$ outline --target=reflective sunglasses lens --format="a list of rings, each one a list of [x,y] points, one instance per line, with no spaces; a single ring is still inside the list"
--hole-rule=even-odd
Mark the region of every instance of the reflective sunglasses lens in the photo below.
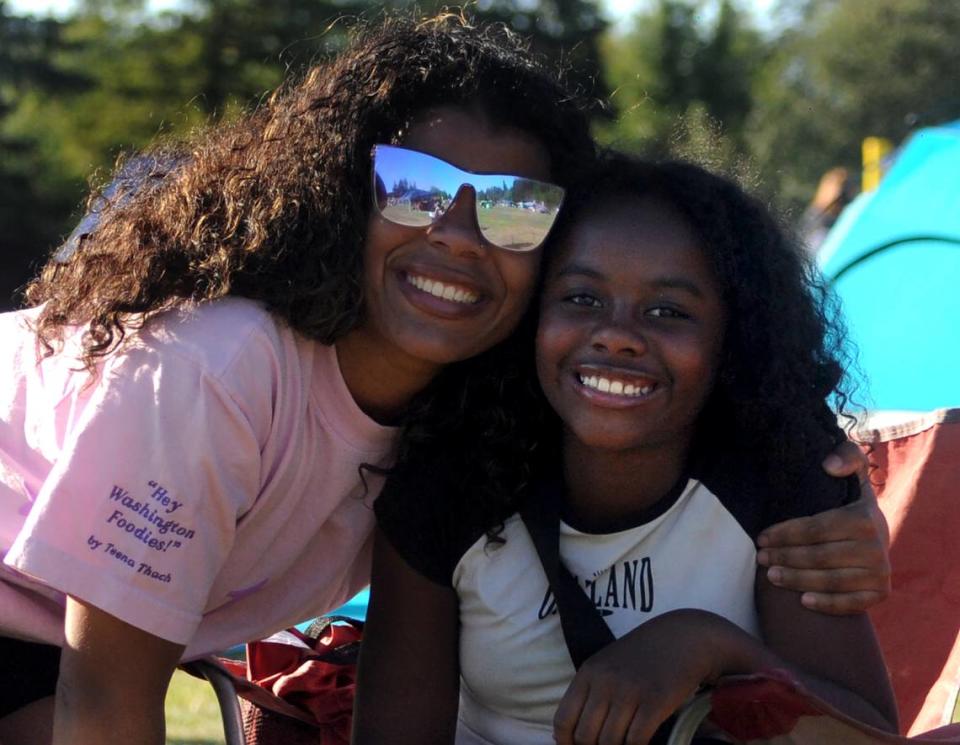
[[[374,161],[375,187],[378,207],[383,217],[400,225],[422,227],[429,225],[453,199],[462,182],[458,176],[458,172],[445,162],[419,152],[390,146],[378,145],[375,150]]]
[[[477,194],[477,218],[481,233],[487,241],[502,248],[514,250],[530,250],[540,245],[546,237],[556,219],[563,196],[563,189],[554,185],[514,176],[479,176],[470,176]]]
[[[470,184],[476,195],[477,221],[484,239],[495,245],[510,250],[532,250],[541,244],[555,221],[564,193],[561,187],[538,181],[510,175],[485,175],[469,173],[435,157],[398,147],[377,145],[374,157],[375,196],[378,209],[384,218],[401,225],[425,228],[444,213],[464,184]]]

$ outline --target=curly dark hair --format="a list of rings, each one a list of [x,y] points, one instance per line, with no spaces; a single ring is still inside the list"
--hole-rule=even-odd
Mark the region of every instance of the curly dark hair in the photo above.
[[[582,211],[596,202],[651,195],[673,206],[692,227],[716,275],[728,315],[720,364],[715,385],[699,420],[694,456],[699,458],[720,448],[721,453],[749,458],[773,491],[790,493],[812,467],[819,472],[821,459],[845,438],[833,406],[846,414],[856,382],[845,330],[837,300],[796,237],[767,206],[731,180],[692,163],[677,161],[649,162],[619,153],[606,153],[579,189],[575,189],[556,237],[560,240]]]
[[[161,311],[183,301],[205,301],[231,295],[253,298],[300,333],[330,344],[357,325],[363,314],[361,270],[367,219],[372,202],[369,173],[371,147],[378,142],[394,142],[423,111],[446,104],[480,110],[494,126],[514,126],[537,138],[548,150],[555,180],[563,183],[573,162],[593,148],[584,108],[542,64],[528,55],[524,41],[503,26],[474,27],[460,15],[446,13],[422,20],[407,14],[389,14],[376,22],[358,22],[346,51],[280,88],[259,107],[232,123],[212,126],[185,143],[156,146],[136,158],[137,178],[119,178],[106,198],[96,194],[89,203],[100,211],[99,223],[72,254],[55,254],[25,293],[28,305],[43,305],[36,330],[47,354],[54,352],[67,325],[86,326],[83,364],[89,367],[123,341],[125,333]]]
[[[714,388],[701,415],[691,457],[692,468],[709,468],[703,458],[733,474],[748,474],[769,488],[768,508],[773,512],[798,503],[812,482],[834,484],[849,497],[851,485],[831,480],[819,471],[822,459],[845,438],[830,403],[845,411],[857,380],[844,375],[851,363],[837,303],[798,242],[766,206],[729,180],[690,163],[646,161],[611,151],[586,167],[569,195],[550,241],[563,241],[579,218],[596,203],[653,196],[674,206],[693,229],[715,271],[728,312],[722,357]],[[536,313],[534,308],[513,338],[481,357],[448,370],[446,387],[438,387],[431,395],[445,395],[447,409],[425,414],[418,426],[425,436],[409,439],[397,472],[403,488],[429,491],[424,482],[447,485],[446,499],[455,494],[461,509],[496,541],[503,520],[519,508],[532,481],[558,472],[561,424],[536,386],[533,356]]]

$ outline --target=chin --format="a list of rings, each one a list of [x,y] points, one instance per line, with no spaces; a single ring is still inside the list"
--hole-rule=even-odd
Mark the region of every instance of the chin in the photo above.
[[[648,444],[636,431],[626,432],[603,432],[589,431],[587,432],[575,432],[576,439],[584,446],[593,450],[611,452],[619,452],[633,450],[643,447]]]
[[[459,348],[455,345],[440,343],[435,344],[425,343],[421,339],[419,344],[413,344],[406,346],[407,352],[414,357],[428,363],[440,366],[444,366],[468,360],[481,354],[488,346],[481,349],[463,346]]]

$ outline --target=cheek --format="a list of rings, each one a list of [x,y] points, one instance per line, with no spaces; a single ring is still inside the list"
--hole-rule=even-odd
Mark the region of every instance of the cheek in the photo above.
[[[367,224],[366,235],[363,248],[363,272],[367,285],[374,279],[382,268],[386,252],[385,247],[388,243],[389,226],[379,219],[371,216]]]
[[[685,370],[687,386],[691,397],[691,402],[695,401],[697,406],[701,406],[709,397],[715,385],[719,369],[722,348],[719,340],[700,340],[689,347],[677,363]]]
[[[368,218],[366,229],[366,237],[364,245],[365,259],[371,255],[382,254],[388,246],[397,243],[398,235],[402,235],[403,228],[387,221],[374,214]]]
[[[362,274],[364,282],[364,296],[375,298],[384,281],[384,275],[388,268],[391,252],[411,239],[411,230],[390,223],[372,214],[367,223],[366,235],[363,248]]]
[[[503,279],[505,291],[504,314],[512,318],[519,319],[526,310],[530,302],[537,279],[540,265],[540,253],[536,251],[532,254],[510,253],[504,252],[500,249],[492,249],[505,254],[497,258],[497,262],[499,273]]]
[[[573,340],[573,331],[569,324],[548,311],[542,310],[538,326],[535,351],[537,371],[541,386],[548,392],[555,383],[560,367],[574,345]]]

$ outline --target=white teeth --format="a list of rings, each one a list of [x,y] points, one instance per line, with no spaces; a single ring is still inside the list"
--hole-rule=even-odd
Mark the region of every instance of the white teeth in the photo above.
[[[469,290],[435,280],[428,279],[417,275],[407,274],[405,278],[407,282],[422,291],[445,300],[466,304],[476,304],[479,300],[479,296]]]
[[[642,386],[632,384],[599,376],[588,376],[578,375],[579,382],[585,386],[602,392],[629,397],[638,397],[650,394],[653,390],[655,386],[651,384]]]

